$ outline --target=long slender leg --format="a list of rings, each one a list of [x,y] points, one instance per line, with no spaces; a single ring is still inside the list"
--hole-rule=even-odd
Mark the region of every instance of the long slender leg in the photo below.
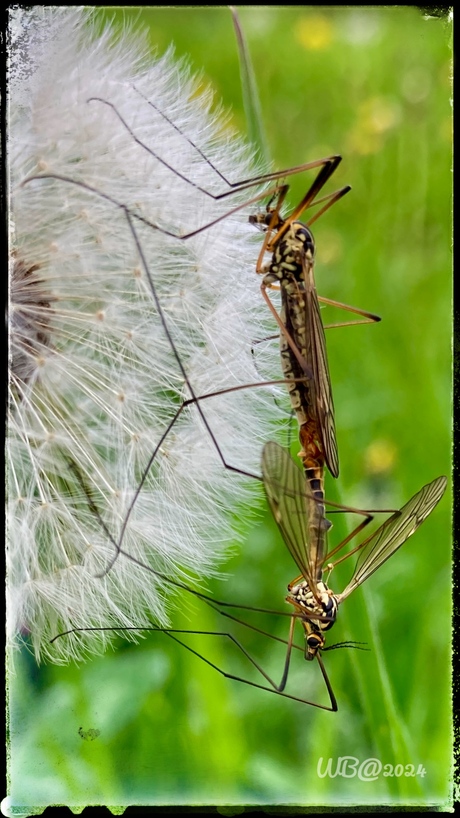
[[[259,175],[234,183],[229,182],[217,169],[197,146],[186,136],[182,134],[185,138],[209,164],[231,189],[218,194],[214,194],[197,184],[174,168],[148,145],[139,139],[113,103],[102,98],[92,97],[86,102],[99,102],[111,108],[132,138],[136,143],[178,177],[201,192],[215,200],[220,200],[229,196],[236,192],[241,191],[262,183],[284,178],[288,176],[333,163],[334,167],[329,173],[327,178],[331,175],[341,160],[340,156],[334,155],[305,163],[290,168]],[[151,106],[161,114],[165,120],[179,132],[182,133],[159,108],[147,100]],[[318,190],[326,183],[323,182]]]
[[[103,630],[118,630],[122,631],[133,630],[145,630],[163,633],[218,672],[226,678],[276,694],[295,701],[329,711],[335,712],[337,708],[337,703],[322,661],[317,653],[317,656],[321,670],[329,695],[331,706],[320,704],[309,700],[284,693],[285,686],[287,682],[291,655],[293,644],[293,634],[296,618],[291,615],[291,620],[285,660],[281,681],[277,684],[236,638],[233,634],[223,631],[196,631],[184,629],[163,628],[151,626],[144,628],[123,627],[117,628],[81,628],[70,631],[53,638],[52,642],[61,637],[76,632],[95,632]],[[270,685],[269,687],[248,680],[224,670],[177,637],[175,634],[186,635],[198,635],[223,637],[233,643]]]
[[[293,353],[306,377],[310,379],[313,379],[313,371],[305,359],[301,354],[298,348],[274,306],[271,302],[266,291],[268,286],[262,282],[261,287],[261,293],[277,323],[286,339]]]
[[[278,611],[241,604],[218,600],[200,591],[193,589],[184,583],[173,579],[161,572],[152,568],[121,548],[111,533],[102,516],[97,505],[76,464],[68,457],[69,467],[73,470],[86,496],[89,508],[98,520],[108,539],[116,550],[116,556],[121,554],[129,560],[150,573],[155,577],[165,583],[200,599],[220,615],[271,638],[286,644],[285,640],[279,638],[262,630],[250,624],[219,608],[230,608],[280,616],[289,616],[295,618],[302,615],[286,611]],[[105,575],[113,564],[113,559],[109,567],[100,575],[95,575],[101,577]],[[63,636],[74,631],[68,631],[55,637]],[[96,630],[109,630],[114,628],[95,628]],[[85,628],[79,630],[90,630],[94,628]]]
[[[77,186],[107,201],[131,216],[134,219],[150,228],[170,237],[178,240],[185,241],[218,224],[232,215],[266,197],[275,194],[280,190],[279,186],[274,187],[255,196],[231,209],[210,222],[184,234],[180,234],[162,227],[128,208],[125,203],[120,201],[87,183],[61,174],[53,173],[33,174],[22,181],[21,186],[40,180],[52,179]]]
[[[272,241],[274,246],[289,228],[292,222],[297,221],[303,212],[313,204],[317,194],[322,188],[336,169],[341,159],[340,155],[331,158],[328,162],[323,165],[304,197],[284,221],[282,226]],[[313,216],[309,223],[310,224],[317,220],[324,212],[331,207],[333,203],[339,199],[351,189],[349,185],[334,193],[324,199],[328,200],[326,205],[317,213]],[[269,243],[269,249],[273,246]]]
[[[347,322],[342,322],[326,325],[324,325],[324,329],[328,329],[361,324],[376,323],[381,322],[381,317],[377,315],[361,309],[322,296],[318,296],[318,300],[322,303],[338,308],[360,315],[364,316],[364,320],[359,320]]]
[[[143,472],[125,516],[123,522],[118,541],[115,540],[106,526],[100,514],[82,477],[73,461],[69,460],[70,467],[74,470],[91,506],[93,512],[97,514],[106,534],[116,549],[115,555],[104,572],[100,576],[104,576],[112,567],[118,555],[122,553],[131,558],[121,548],[128,522],[138,497],[141,491],[152,465],[165,439],[184,410],[188,406],[196,404],[200,411],[200,402],[224,394],[251,388],[258,388],[286,382],[286,380],[281,380],[235,386],[228,389],[193,397],[184,401],[171,420],[155,447]],[[340,512],[346,512],[364,515],[366,518],[328,557],[340,549],[363,529],[373,518],[372,513],[394,513],[395,509],[378,509],[364,510],[338,503],[325,499],[324,503]],[[226,463],[213,433],[204,418],[207,428],[225,467],[232,471],[251,478],[261,480],[260,476],[243,470]],[[316,500],[318,499],[306,491],[306,496]],[[295,381],[304,381],[300,377]],[[335,513],[331,509],[328,513]]]

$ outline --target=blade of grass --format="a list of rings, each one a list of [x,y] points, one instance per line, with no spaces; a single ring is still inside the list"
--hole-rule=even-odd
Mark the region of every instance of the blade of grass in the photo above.
[[[257,147],[264,162],[268,164],[270,155],[266,136],[262,121],[262,112],[255,75],[249,51],[240,22],[237,10],[234,6],[230,6],[237,42],[240,64],[241,85],[249,138]]]

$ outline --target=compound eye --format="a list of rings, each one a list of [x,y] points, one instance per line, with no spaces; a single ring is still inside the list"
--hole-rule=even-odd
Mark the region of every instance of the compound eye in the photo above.
[[[306,225],[298,222],[297,237],[301,239],[307,244],[314,248],[314,241],[312,233]]]
[[[324,611],[328,614],[331,610],[333,606],[333,601],[331,597],[328,597],[328,599],[326,603],[322,603]]]
[[[313,237],[308,228],[304,225],[302,225],[297,232],[297,237],[303,244],[306,255],[313,259],[315,254],[315,245]]]
[[[309,647],[314,648],[318,647],[320,644],[320,639],[315,635],[310,635],[306,640]]]

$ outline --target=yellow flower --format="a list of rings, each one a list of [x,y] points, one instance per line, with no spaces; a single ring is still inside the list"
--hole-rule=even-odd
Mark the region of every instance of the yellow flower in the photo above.
[[[307,50],[322,50],[328,48],[333,41],[334,37],[333,27],[330,20],[322,15],[312,15],[303,17],[300,21],[297,27],[296,36],[299,43]]]

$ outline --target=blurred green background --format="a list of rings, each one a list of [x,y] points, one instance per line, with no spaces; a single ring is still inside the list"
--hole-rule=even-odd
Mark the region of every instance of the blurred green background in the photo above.
[[[353,639],[368,642],[369,652],[341,650],[323,656],[339,705],[338,713],[323,712],[224,678],[159,633],[134,646],[120,640],[117,649],[80,667],[38,667],[25,651],[15,662],[18,674],[12,684],[11,737],[11,793],[15,804],[271,804],[299,805],[442,804],[449,798],[451,773],[450,570],[450,491],[412,540],[344,604],[329,642]],[[265,131],[274,167],[284,168],[336,152],[344,158],[328,189],[351,183],[353,191],[314,226],[317,248],[316,278],[319,293],[381,314],[381,325],[331,330],[327,338],[342,476],[327,486],[328,497],[361,507],[399,507],[427,481],[441,474],[450,475],[451,315],[451,189],[450,28],[444,20],[426,19],[416,7],[312,8],[240,7],[239,12],[257,77]],[[149,29],[152,50],[161,53],[172,43],[232,111],[231,124],[245,133],[238,55],[230,11],[225,8],[97,9],[100,19],[131,22],[135,29]],[[227,565],[228,580],[208,584],[215,597],[282,610],[286,584],[297,573],[268,511],[251,527],[241,550]],[[380,775],[375,781],[318,775],[318,761],[346,756],[425,768],[426,775]],[[326,704],[326,693],[317,664],[307,665],[295,655],[290,692]],[[224,640],[198,637],[191,645],[228,671],[249,676],[250,671]],[[235,633],[277,680],[281,676],[283,650],[256,633]],[[224,631],[229,626],[204,606],[194,602],[187,619],[176,616],[177,627]],[[339,592],[352,571],[346,563],[335,570],[330,585]],[[306,175],[290,179],[292,204],[306,191]],[[267,618],[262,626],[285,636],[288,620]],[[331,545],[346,533],[347,521],[335,517]],[[324,322],[337,320],[327,309]]]

